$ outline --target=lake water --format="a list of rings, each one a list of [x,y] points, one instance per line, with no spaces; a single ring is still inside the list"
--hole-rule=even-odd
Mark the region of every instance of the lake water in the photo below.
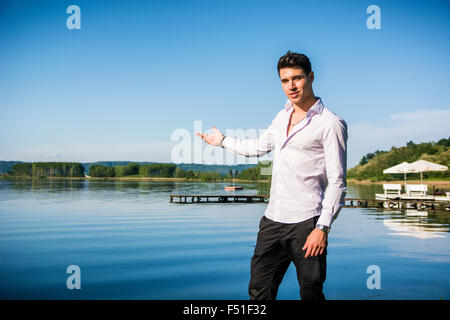
[[[265,203],[195,204],[175,204],[169,202],[169,194],[224,194],[224,183],[88,181],[52,180],[0,180],[0,298],[5,299],[248,299],[247,289],[250,273],[250,261],[255,245],[259,221],[266,207]],[[327,277],[324,290],[327,299],[450,299],[450,266],[449,213],[379,211],[368,209],[344,208],[333,225],[329,236]],[[279,299],[299,299],[299,290],[295,270],[291,264],[279,290]],[[68,290],[66,282],[71,275],[65,272],[69,265],[78,265],[81,271],[81,289]],[[347,197],[371,197],[380,190],[380,186],[349,186]],[[235,192],[254,195],[268,193],[267,184],[243,183],[244,190]],[[380,289],[368,289],[367,281],[374,271],[366,273],[369,266],[379,267]]]

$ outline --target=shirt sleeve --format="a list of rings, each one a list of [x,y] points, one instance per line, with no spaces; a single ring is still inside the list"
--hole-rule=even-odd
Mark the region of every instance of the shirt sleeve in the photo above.
[[[347,126],[344,120],[335,121],[324,130],[322,141],[324,150],[326,172],[327,176],[328,184],[322,204],[322,211],[317,223],[330,227],[332,223],[339,213],[344,204],[347,187],[346,175],[347,155]]]
[[[262,132],[260,136],[256,139],[242,139],[226,136],[222,143],[222,147],[235,153],[248,157],[260,156],[265,154],[271,151],[274,147],[274,119],[267,129]]]

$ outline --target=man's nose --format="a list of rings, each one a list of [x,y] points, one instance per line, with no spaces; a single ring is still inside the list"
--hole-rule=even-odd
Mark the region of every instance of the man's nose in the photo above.
[[[295,90],[296,88],[295,82],[291,80],[289,83],[289,89],[291,90]]]

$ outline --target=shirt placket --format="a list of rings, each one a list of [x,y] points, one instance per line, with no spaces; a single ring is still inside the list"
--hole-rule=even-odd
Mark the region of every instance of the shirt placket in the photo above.
[[[292,139],[292,137],[300,131],[304,129],[310,122],[312,118],[313,115],[307,115],[307,117],[299,123],[304,122],[303,126],[302,126],[298,129],[290,134],[287,138],[285,138],[284,142],[281,147],[280,150],[284,148],[288,142]]]

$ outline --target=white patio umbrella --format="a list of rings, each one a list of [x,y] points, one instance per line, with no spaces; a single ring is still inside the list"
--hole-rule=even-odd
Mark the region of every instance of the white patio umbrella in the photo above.
[[[447,171],[448,167],[446,166],[434,163],[424,160],[418,160],[414,162],[409,164],[409,169],[413,172],[420,172],[421,178],[421,183],[422,185],[423,177],[423,172],[440,171]]]
[[[406,173],[410,172],[414,172],[409,169],[410,164],[407,162],[403,162],[399,164],[384,170],[383,169],[383,173],[403,173],[404,175],[405,187],[406,189]]]

